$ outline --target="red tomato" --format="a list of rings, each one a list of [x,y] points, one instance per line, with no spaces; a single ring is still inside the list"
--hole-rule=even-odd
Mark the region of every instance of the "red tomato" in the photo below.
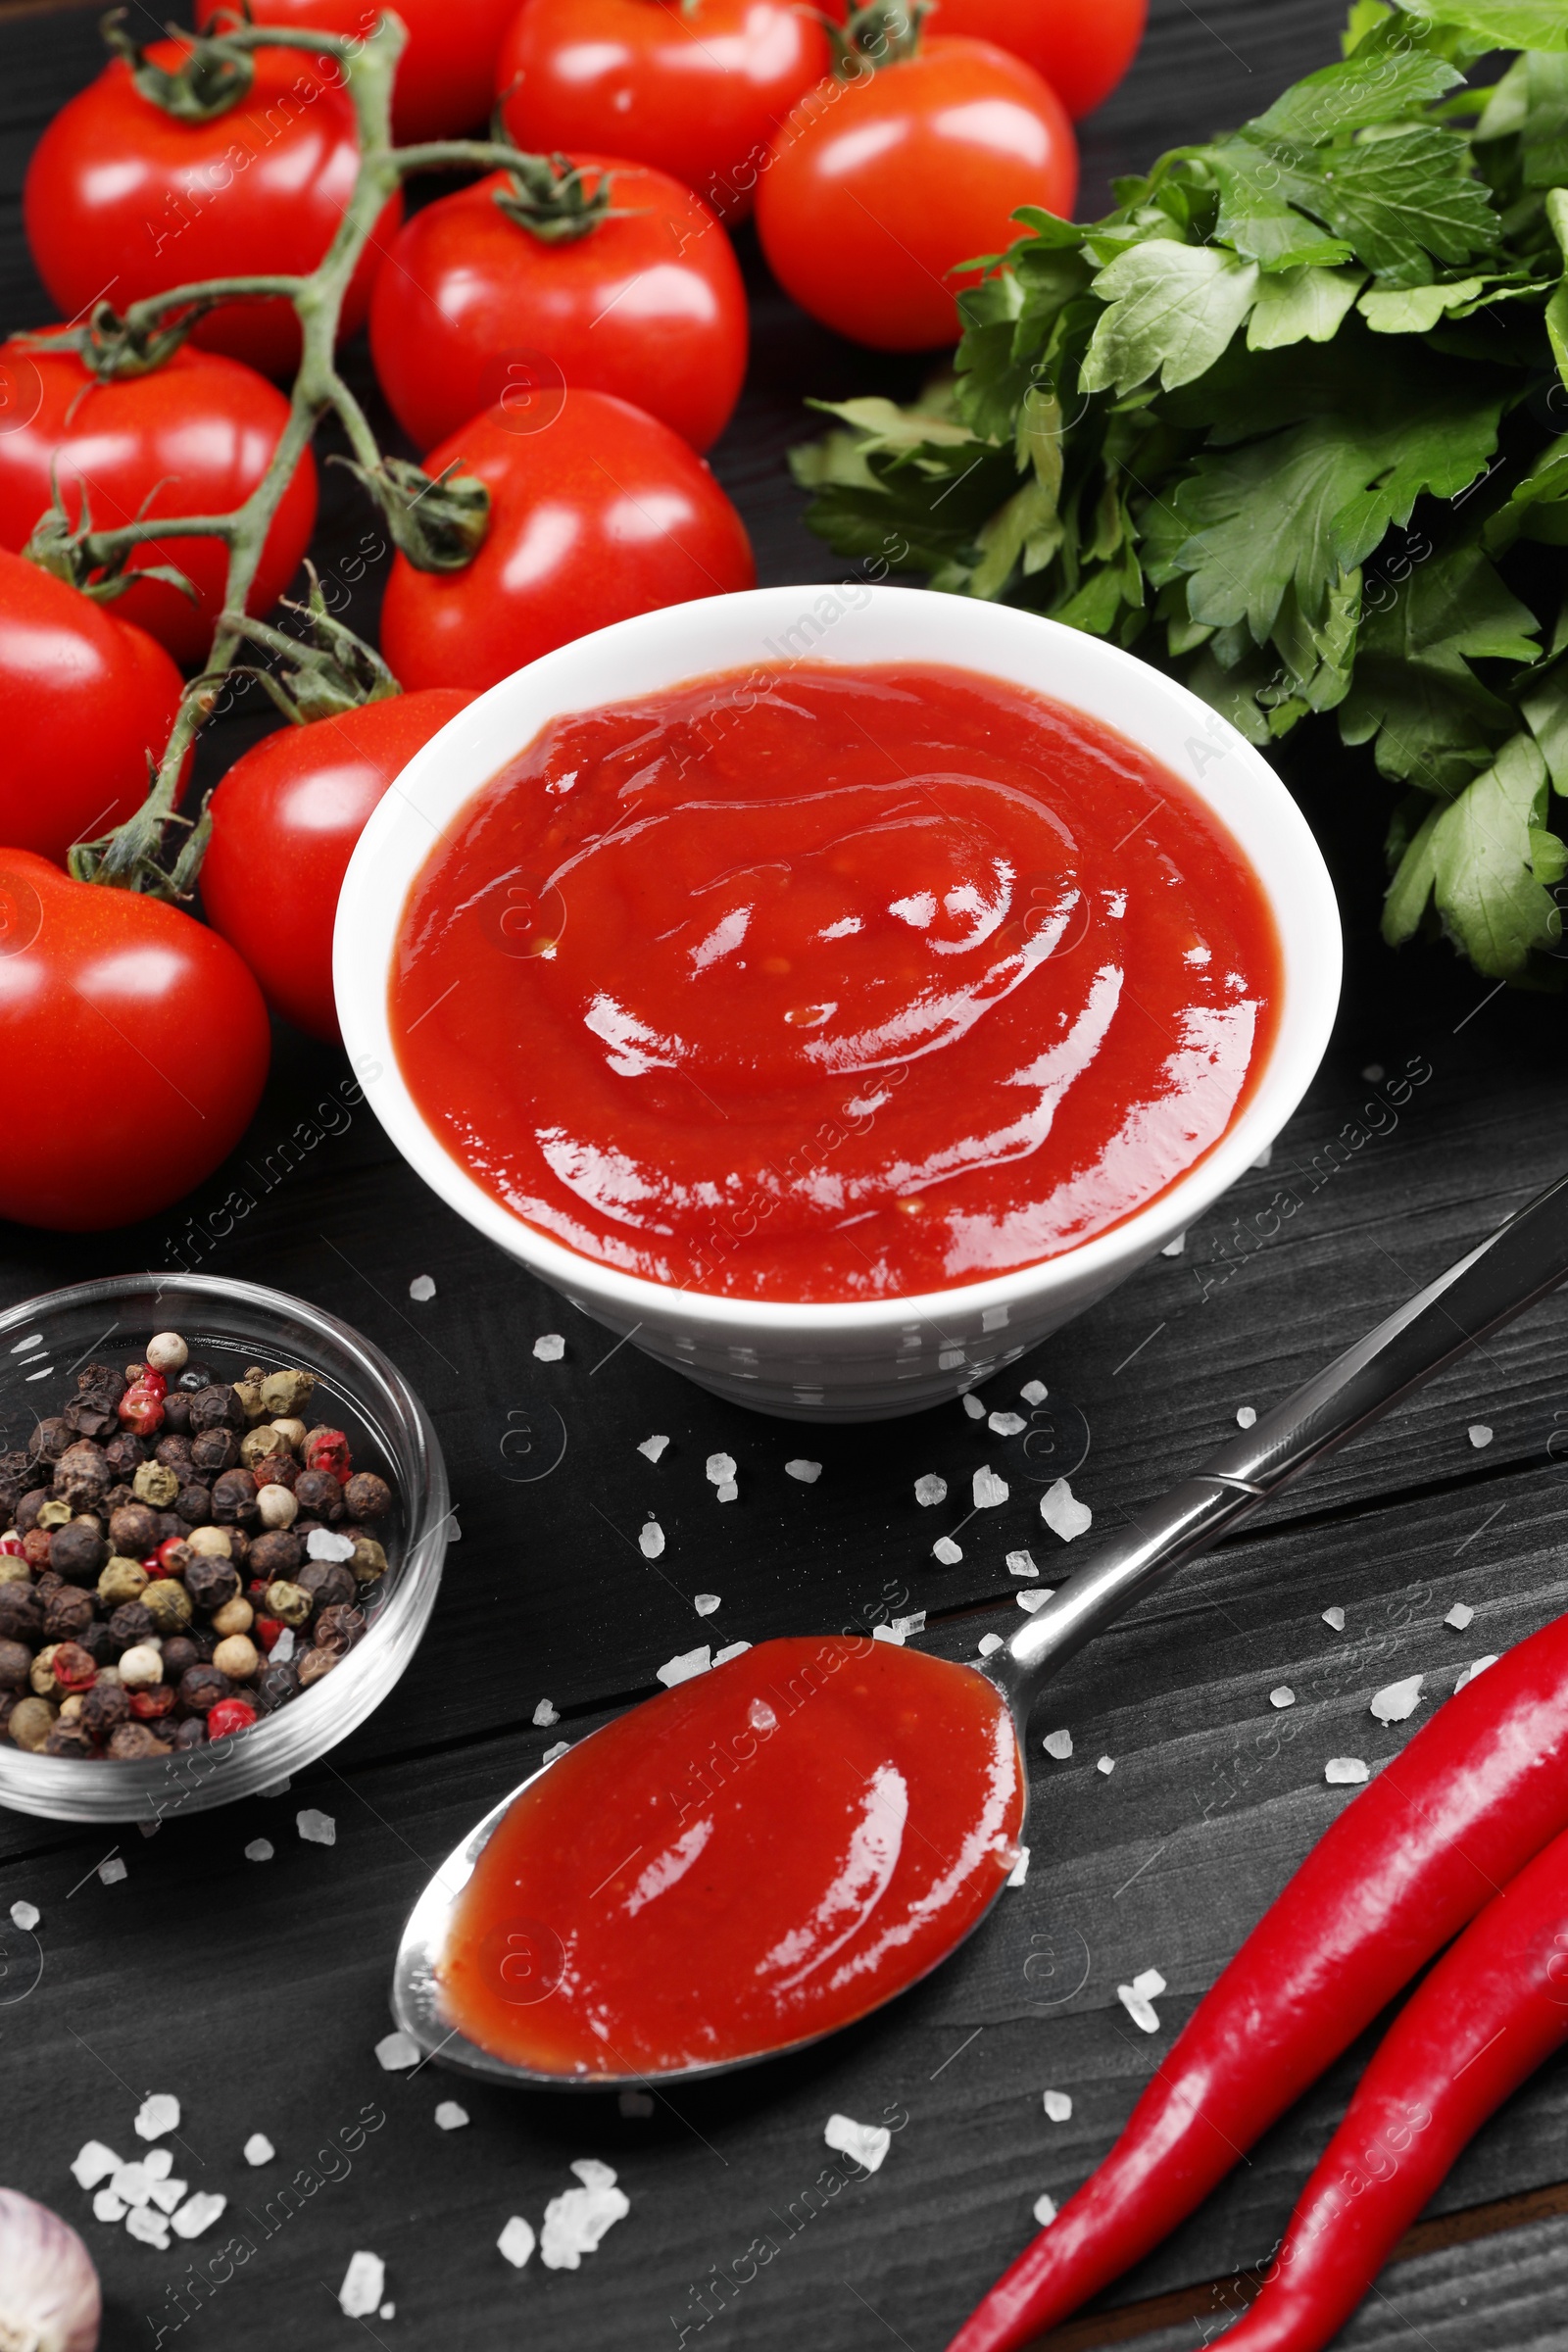
[[[408,689],[451,684],[484,689],[555,647],[635,613],[755,585],[755,564],[742,520],[701,459],[663,423],[611,395],[577,389],[544,430],[520,433],[501,407],[471,420],[426,457],[432,474],[457,462],[489,484],[493,500],[488,536],[472,564],[461,572],[419,572],[400,554],[393,564],[382,610],[381,644],[385,659]]]
[[[30,563],[0,549],[0,709],[4,713],[4,750],[0,760],[0,841],[62,861],[74,842],[95,838],[134,812],[149,792],[148,758],[161,756],[172,728],[180,694],[180,675],[167,652],[145,633]]]
[[[444,689],[409,694],[274,733],[243,755],[222,779],[211,801],[212,832],[201,875],[203,906],[212,925],[243,956],[273,1009],[318,1038],[340,1043],[332,980],[332,937],[338,897],[352,852],[372,809],[413,755],[474,698],[471,693]]]
[[[728,421],[744,378],[748,344],[746,293],[733,251],[713,216],[684,185],[645,166],[581,155],[571,157],[598,189],[609,174],[613,213],[584,237],[547,242],[506,216],[495,199],[513,185],[502,172],[420,210],[402,229],[372,300],[370,337],[377,375],[400,422],[422,451],[498,400],[511,407],[559,400],[561,383],[617,394],[658,416],[700,451],[709,447]]]
[[[913,350],[954,342],[960,329],[955,299],[955,265],[1008,246],[1019,232],[1010,216],[1027,203],[1065,217],[1077,191],[1077,149],[1071,125],[1058,98],[1029,66],[986,42],[931,36],[915,55],[849,81],[825,81],[798,110],[776,144],[758,199],[758,228],[767,261],[786,291],[815,318],[857,341],[889,350]]]
[[[0,546],[21,550],[50,503],[53,466],[71,517],[77,520],[84,490],[94,526],[111,527],[146,512],[162,514],[223,514],[239,507],[259,483],[287,422],[288,403],[273,385],[236,361],[184,348],[150,374],[99,384],[73,352],[25,351],[0,345],[0,370],[14,388],[14,411],[28,420],[0,436]],[[115,600],[115,613],[145,628],[182,662],[195,668],[205,659],[223,601],[228,550],[217,538],[145,544],[132,559],[132,569],[163,563],[183,570],[198,592],[199,604],[164,582],[147,581]],[[250,612],[265,613],[283,593],[306,550],[317,514],[315,460],[307,449],[277,511],[248,603]]]
[[[1123,78],[1137,52],[1145,29],[1149,0],[941,0],[940,28],[943,35],[966,35],[990,41],[1026,61],[1051,84],[1075,121],[1100,105]]]
[[[790,0],[526,0],[503,45],[497,78],[506,127],[517,145],[530,150],[578,149],[630,156],[660,168],[694,188],[722,219],[737,219],[748,211],[772,139],[798,99],[829,70],[832,52],[812,11]]]
[[[258,51],[254,86],[239,105],[204,123],[179,121],[136,91],[128,66],[118,58],[52,120],[32,155],[23,191],[26,234],[40,277],[62,313],[73,319],[102,298],[122,311],[132,301],[198,280],[241,274],[310,274],[322,260],[355,184],[359,154],[350,97],[298,52]],[[222,304],[195,328],[195,341],[278,375],[292,372],[299,356],[299,330],[291,308],[281,301]],[[352,281],[341,321],[345,335],[364,321],[376,268],[402,218],[401,194],[386,207]],[[176,42],[156,42],[147,51],[152,62],[172,68],[184,51]]]
[[[393,109],[393,135],[404,144],[453,136],[483,123],[491,104],[499,47],[518,0],[465,0],[460,19],[447,0],[400,0],[396,11],[408,29],[409,41],[399,63]],[[257,24],[318,27],[336,32],[368,34],[382,11],[360,0],[252,0],[251,15]],[[198,0],[197,27],[204,30],[217,16],[237,14],[231,0]]]
[[[74,881],[40,857],[0,849],[0,1056],[12,1110],[0,1133],[0,1216],[59,1231],[94,1231],[129,1224],[168,1206],[217,1167],[243,1134],[260,1098],[269,1065],[270,1030],[257,983],[228,944],[188,915],[148,896]]]

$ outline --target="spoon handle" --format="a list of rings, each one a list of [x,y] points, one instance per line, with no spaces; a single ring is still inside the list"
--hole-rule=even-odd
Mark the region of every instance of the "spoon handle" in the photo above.
[[[1568,1178],[1564,1175],[1245,1433],[1228,1442],[1167,1494],[1142,1510],[1062,1586],[989,1663],[1022,1720],[1037,1690],[1059,1665],[1177,1566],[1205,1550],[1309,1467],[1486,1337],[1568,1278]]]

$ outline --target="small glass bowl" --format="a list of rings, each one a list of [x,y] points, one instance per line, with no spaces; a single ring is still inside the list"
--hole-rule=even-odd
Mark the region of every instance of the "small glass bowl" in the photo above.
[[[448,1479],[436,1433],[420,1400],[390,1360],[357,1331],[302,1300],[251,1283],[182,1274],[142,1274],[90,1282],[42,1296],[0,1314],[0,1452],[24,1445],[38,1419],[60,1410],[74,1392],[75,1370],[93,1358],[122,1365],[159,1330],[179,1331],[195,1360],[212,1366],[219,1380],[237,1380],[248,1366],[310,1369],[318,1378],[312,1417],[321,1419],[318,1400],[330,1398],[332,1425],[345,1428],[357,1466],[381,1470],[395,1491],[394,1514],[381,1534],[390,1564],[377,1587],[367,1636],[322,1682],[239,1735],[161,1759],[88,1761],[29,1753],[0,1739],[0,1806],[67,1822],[156,1820],[210,1808],[267,1789],[337,1745],[368,1717],[405,1672],[423,1634],[438,1591],[451,1524]]]

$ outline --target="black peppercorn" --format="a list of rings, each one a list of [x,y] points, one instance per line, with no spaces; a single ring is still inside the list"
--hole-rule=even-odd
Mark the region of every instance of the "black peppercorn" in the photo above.
[[[86,1649],[99,1667],[114,1663],[119,1652],[107,1623],[97,1622],[88,1625],[77,1638],[80,1645]]]
[[[174,1734],[174,1747],[178,1752],[201,1746],[207,1740],[207,1727],[205,1717],[199,1714],[186,1715],[177,1725]]]
[[[191,1441],[185,1436],[165,1434],[155,1446],[154,1459],[162,1465],[174,1469],[183,1483],[188,1477],[192,1454]]]
[[[205,1715],[219,1700],[231,1694],[232,1687],[227,1677],[208,1662],[190,1666],[181,1675],[178,1687],[178,1698],[193,1714]]]
[[[113,1478],[127,1485],[133,1481],[136,1471],[146,1457],[146,1450],[141,1440],[131,1433],[123,1432],[119,1436],[110,1440],[105,1447],[105,1457]]]
[[[392,1507],[392,1496],[387,1483],[374,1473],[359,1472],[350,1477],[343,1491],[344,1503],[349,1516],[357,1522],[375,1522],[385,1517]]]
[[[257,1520],[256,1480],[248,1470],[235,1468],[224,1472],[216,1479],[212,1488],[212,1509],[214,1521],[219,1525],[229,1526],[235,1525],[254,1526]]]
[[[86,1366],[76,1375],[77,1396],[92,1394],[106,1396],[111,1406],[117,1405],[127,1385],[122,1374],[114,1367],[95,1361]]]
[[[95,1509],[107,1494],[112,1481],[103,1449],[88,1440],[79,1440],[65,1451],[56,1468],[52,1489],[54,1497],[66,1501],[74,1513]]]
[[[40,1421],[29,1439],[27,1450],[34,1463],[55,1462],[73,1441],[75,1434],[62,1416],[52,1416]]]
[[[196,1643],[188,1636],[178,1635],[165,1639],[162,1652],[165,1676],[168,1681],[176,1684],[187,1668],[200,1662]]]
[[[117,1760],[139,1760],[163,1757],[172,1753],[171,1745],[157,1737],[149,1723],[128,1720],[118,1726],[111,1735],[107,1753]]]
[[[83,1696],[80,1720],[94,1743],[103,1744],[120,1725],[129,1719],[129,1693],[121,1685],[97,1683]]]
[[[272,1663],[264,1668],[254,1687],[255,1702],[261,1714],[270,1714],[299,1694],[300,1684],[296,1669],[289,1663]]]
[[[292,1581],[311,1594],[318,1610],[353,1602],[356,1591],[354,1576],[346,1563],[307,1558]]]
[[[101,1442],[113,1437],[119,1429],[118,1414],[102,1396],[90,1394],[79,1396],[69,1405],[62,1417],[77,1438]]]
[[[18,1534],[24,1537],[35,1528],[39,1514],[45,1504],[52,1499],[48,1488],[34,1488],[22,1496],[15,1510],[15,1526]]]
[[[33,1586],[13,1582],[0,1585],[0,1639],[36,1644],[41,1642],[44,1612],[44,1603]]]
[[[205,1664],[211,1662],[216,1650],[220,1638],[208,1628],[193,1628],[187,1638],[193,1642],[198,1653],[198,1661]]]
[[[192,1463],[194,1471],[206,1483],[210,1483],[219,1475],[236,1466],[239,1460],[239,1442],[233,1431],[220,1428],[203,1431],[192,1440]]]
[[[94,1622],[93,1596],[79,1586],[65,1584],[50,1595],[46,1603],[43,1630],[45,1642],[56,1643],[77,1641],[84,1630]]]
[[[216,1555],[197,1553],[192,1555],[184,1574],[185,1586],[195,1606],[210,1615],[238,1593],[240,1579],[231,1560]]]
[[[174,1511],[165,1511],[158,1514],[159,1527],[155,1547],[169,1542],[182,1542],[187,1538],[189,1531],[188,1523]]]
[[[109,1537],[116,1554],[144,1560],[154,1549],[161,1539],[158,1531],[159,1515],[147,1505],[133,1501],[112,1512],[109,1524]]]
[[[164,1400],[164,1415],[163,1428],[167,1434],[186,1439],[191,1435],[190,1402],[188,1397],[175,1391],[170,1393]]]
[[[278,1484],[294,1491],[300,1474],[300,1466],[291,1454],[285,1452],[265,1457],[255,1465],[253,1473],[259,1488],[268,1484]]]
[[[87,1521],[75,1520],[54,1532],[50,1547],[50,1566],[70,1584],[86,1586],[94,1583],[109,1556],[105,1539]]]
[[[214,1384],[196,1393],[191,1398],[190,1419],[192,1429],[204,1433],[222,1429],[242,1434],[248,1425],[244,1405],[232,1387],[220,1384]]]
[[[51,1727],[45,1739],[43,1751],[46,1755],[84,1758],[91,1754],[91,1743],[88,1734],[78,1721],[57,1721]]]
[[[294,1489],[301,1512],[328,1524],[340,1520],[344,1514],[343,1489],[334,1475],[328,1471],[308,1470],[301,1473]]]
[[[345,1652],[356,1645],[368,1630],[368,1623],[363,1611],[356,1606],[342,1603],[333,1603],[320,1608],[313,1627],[316,1646],[330,1646]]]
[[[25,1643],[13,1640],[0,1640],[0,1690],[21,1693],[28,1689],[32,1653]]]
[[[140,1601],[122,1603],[108,1620],[107,1630],[118,1651],[144,1643],[156,1637],[156,1629],[151,1615]]]
[[[304,1557],[303,1547],[290,1531],[276,1530],[257,1536],[251,1543],[247,1566],[252,1578],[268,1583],[279,1580],[292,1580]]]

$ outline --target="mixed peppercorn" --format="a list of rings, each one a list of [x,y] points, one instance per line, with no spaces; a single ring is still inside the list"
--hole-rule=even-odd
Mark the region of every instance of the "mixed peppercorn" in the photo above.
[[[364,1636],[388,1560],[375,1532],[393,1508],[391,1488],[377,1473],[354,1469],[345,1432],[306,1421],[316,1377],[306,1370],[250,1368],[233,1384],[193,1362],[180,1335],[164,1332],[149,1342],[143,1360],[121,1367],[87,1364],[63,1411],[40,1421],[25,1449],[0,1454],[0,1731],[22,1749],[66,1757],[132,1759],[164,1756],[241,1733],[326,1677]]]

